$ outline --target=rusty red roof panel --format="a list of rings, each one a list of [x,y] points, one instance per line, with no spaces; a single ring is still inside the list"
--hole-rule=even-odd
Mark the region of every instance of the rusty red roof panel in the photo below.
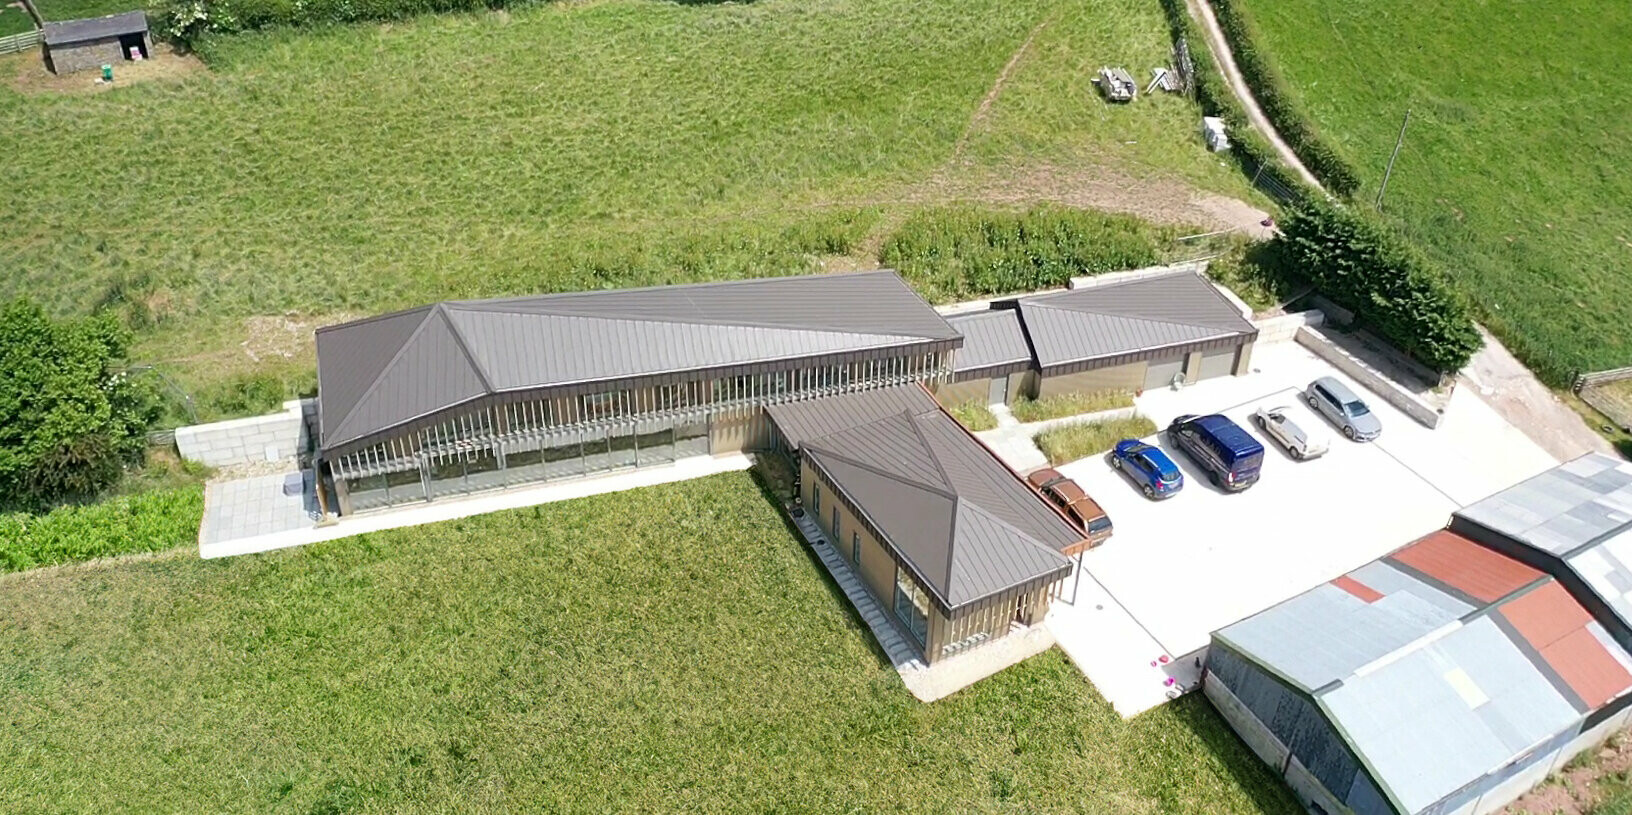
[[[1384,595],[1361,582],[1345,574],[1329,582],[1335,586],[1354,596],[1364,602],[1369,604],[1383,598]]]
[[[1593,617],[1559,584],[1551,581],[1535,590],[1500,605],[1499,612],[1569,687],[1591,708],[1599,707],[1632,687],[1632,675],[1587,628]]]
[[[1542,577],[1542,573],[1513,559],[1481,546],[1461,536],[1446,530],[1441,530],[1424,537],[1389,556],[1385,559],[1409,568],[1440,582],[1484,603],[1493,603]]]

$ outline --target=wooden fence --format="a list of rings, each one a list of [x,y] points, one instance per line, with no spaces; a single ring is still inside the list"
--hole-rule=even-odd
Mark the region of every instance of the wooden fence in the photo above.
[[[22,52],[37,47],[41,40],[41,31],[35,30],[0,38],[0,55]]]
[[[1572,388],[1581,399],[1607,417],[1623,430],[1632,432],[1632,387],[1623,386],[1611,387],[1614,383],[1632,380],[1632,367],[1622,368],[1578,375]]]

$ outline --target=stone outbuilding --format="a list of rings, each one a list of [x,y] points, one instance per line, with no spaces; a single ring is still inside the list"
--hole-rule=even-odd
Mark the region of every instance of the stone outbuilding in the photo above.
[[[45,23],[42,35],[46,65],[56,75],[88,70],[95,70],[106,64],[113,64],[138,57],[144,59],[153,57],[151,37],[145,12],[139,10],[101,17]]]

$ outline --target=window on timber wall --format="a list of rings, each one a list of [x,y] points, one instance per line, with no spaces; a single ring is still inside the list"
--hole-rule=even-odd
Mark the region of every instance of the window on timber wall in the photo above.
[[[851,560],[858,568],[860,564],[860,540],[858,532],[853,531],[852,535]]]
[[[927,638],[929,603],[926,594],[918,585],[908,572],[898,566],[896,572],[894,610],[897,616],[922,647]]]

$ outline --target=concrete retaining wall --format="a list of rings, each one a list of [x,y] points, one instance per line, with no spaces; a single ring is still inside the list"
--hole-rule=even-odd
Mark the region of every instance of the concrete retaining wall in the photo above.
[[[1434,429],[1440,421],[1441,415],[1439,411],[1397,385],[1385,375],[1375,369],[1365,362],[1333,343],[1312,326],[1306,325],[1296,329],[1296,341],[1389,403],[1420,423]]]
[[[1306,326],[1322,326],[1326,319],[1325,313],[1319,310],[1309,310],[1282,316],[1253,321],[1259,332],[1256,343],[1260,345],[1294,340],[1299,328]]]
[[[183,459],[217,467],[294,458],[308,446],[307,425],[303,418],[310,400],[296,400],[285,403],[283,411],[273,414],[179,428],[175,431],[175,442]]]

